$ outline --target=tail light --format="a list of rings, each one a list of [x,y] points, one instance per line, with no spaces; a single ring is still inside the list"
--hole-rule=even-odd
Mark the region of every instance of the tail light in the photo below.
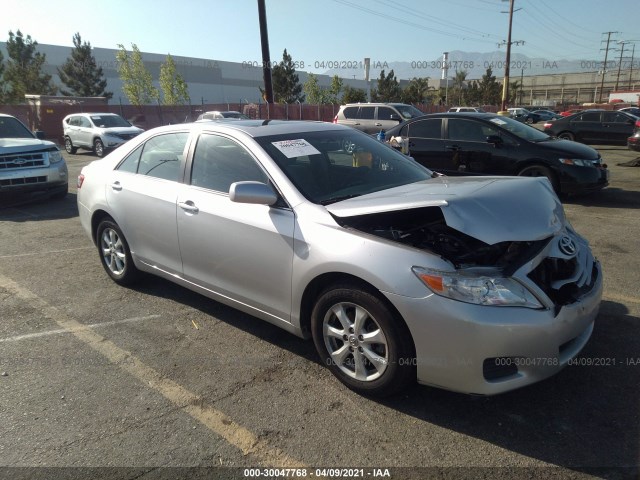
[[[337,124],[338,122],[338,115],[336,115],[333,119],[332,123]]]
[[[552,127],[552,123],[547,122],[543,124],[545,125],[543,126],[545,129],[550,128]]]
[[[635,123],[635,127],[638,128],[640,128],[640,120],[637,120]],[[335,124],[335,121],[334,122]]]
[[[79,174],[81,175],[78,175],[77,184],[77,188],[79,189],[81,188],[84,181],[85,177],[83,174]]]

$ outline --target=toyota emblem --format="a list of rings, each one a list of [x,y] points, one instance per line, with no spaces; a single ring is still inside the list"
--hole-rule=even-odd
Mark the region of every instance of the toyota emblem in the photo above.
[[[568,256],[573,256],[577,253],[577,248],[575,242],[569,236],[565,235],[560,238],[558,244],[559,248],[562,253]]]

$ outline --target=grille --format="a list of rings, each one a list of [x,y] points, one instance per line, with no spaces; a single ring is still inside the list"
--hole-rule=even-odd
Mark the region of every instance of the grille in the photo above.
[[[597,280],[598,274],[598,270],[595,262],[591,261],[589,266],[583,270],[581,263],[577,258],[566,260],[549,257],[543,260],[534,270],[529,273],[528,277],[538,285],[549,297],[557,306],[568,305],[575,302],[590,291]],[[576,276],[580,277],[578,281],[572,281]]]
[[[13,170],[25,168],[41,167],[46,165],[46,152],[34,152],[36,153],[8,155],[0,156],[0,170]]]
[[[35,176],[37,177],[16,178],[12,179],[0,180],[0,186],[4,187],[11,186],[23,185],[43,183],[47,183],[47,176]]]
[[[134,138],[138,134],[127,134],[117,133],[113,135],[115,136],[122,139],[127,140]]]

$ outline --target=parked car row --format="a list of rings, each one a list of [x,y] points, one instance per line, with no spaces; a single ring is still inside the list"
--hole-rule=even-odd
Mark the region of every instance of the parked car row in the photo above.
[[[618,144],[625,145],[636,129],[640,127],[640,118],[624,111],[609,111],[592,109],[583,111],[557,120],[550,121],[544,124],[544,132],[562,139],[573,140],[585,143],[604,144]]]

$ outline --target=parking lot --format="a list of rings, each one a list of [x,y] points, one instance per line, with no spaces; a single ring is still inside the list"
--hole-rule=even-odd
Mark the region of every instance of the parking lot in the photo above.
[[[574,228],[589,240],[604,269],[605,294],[592,338],[575,363],[545,382],[495,397],[473,397],[417,385],[401,396],[379,401],[364,398],[346,389],[318,362],[312,342],[304,341],[266,323],[153,276],[132,289],[115,285],[102,269],[94,247],[82,230],[77,216],[75,180],[82,166],[97,158],[91,154],[65,155],[70,173],[70,195],[64,200],[0,207],[0,479],[34,472],[13,467],[74,467],[79,476],[89,467],[129,467],[118,472],[119,478],[144,478],[169,467],[209,467],[241,477],[255,476],[252,471],[224,469],[230,467],[306,469],[308,476],[322,476],[322,469],[357,468],[370,477],[387,469],[392,478],[426,478],[430,476],[510,478],[552,476],[559,478],[636,478],[640,461],[640,295],[637,288],[640,283],[640,168],[617,165],[640,156],[620,146],[597,146],[611,171],[611,186],[599,193],[565,199],[565,209]],[[83,478],[99,478],[106,470],[96,469]],[[359,470],[338,472],[345,476],[358,476]],[[211,479],[216,471],[204,469]]]

